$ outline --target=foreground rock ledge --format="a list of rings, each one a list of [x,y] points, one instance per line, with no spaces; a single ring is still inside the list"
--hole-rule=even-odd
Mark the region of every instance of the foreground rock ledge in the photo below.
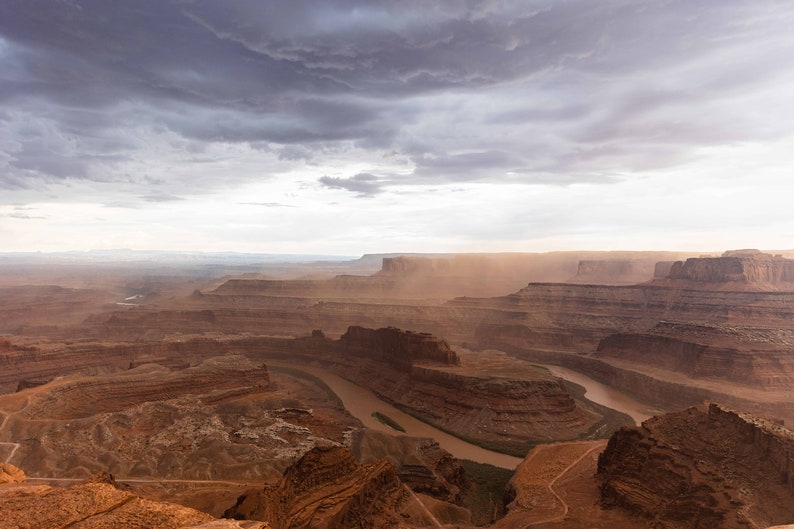
[[[704,404],[681,412],[664,415],[647,420],[639,427],[621,429],[613,435],[598,462],[598,475],[601,480],[601,503],[606,507],[620,507],[648,519],[649,526],[667,529],[713,527],[728,529],[770,526],[794,522],[794,466],[790,463],[794,451],[794,433],[778,423],[732,410],[716,404]]]
[[[0,528],[5,529],[103,529],[108,528],[145,529],[269,529],[269,525],[263,522],[227,520],[220,520],[200,511],[174,504],[143,499],[116,485],[111,474],[104,474],[69,487],[54,487],[46,485],[8,484],[0,486]]]

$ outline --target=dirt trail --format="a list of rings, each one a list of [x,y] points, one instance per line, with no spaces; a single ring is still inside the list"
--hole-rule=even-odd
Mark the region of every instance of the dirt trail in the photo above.
[[[592,441],[548,444],[536,447],[518,469],[514,478],[517,482],[517,487],[526,491],[536,491],[529,497],[517,497],[508,514],[494,525],[492,529],[522,529],[533,526],[564,521],[570,512],[569,504],[555,491],[555,484],[595,452],[605,449],[606,441]],[[561,464],[565,464],[564,468],[557,468]]]
[[[27,409],[30,404],[30,398],[26,397],[25,405],[19,410],[15,412],[11,413],[6,411],[0,410],[0,414],[4,416],[2,421],[0,424],[0,435],[4,430],[7,422],[11,415],[15,415],[19,413],[23,412]],[[12,449],[10,453],[3,462],[8,464],[14,456],[17,451],[21,445],[15,442],[0,442],[0,446],[12,446]]]

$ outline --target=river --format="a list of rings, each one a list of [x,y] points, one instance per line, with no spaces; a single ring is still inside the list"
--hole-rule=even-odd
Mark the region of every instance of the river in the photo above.
[[[484,449],[453,436],[415,418],[379,399],[374,393],[339,376],[319,368],[278,362],[268,362],[269,365],[286,367],[302,371],[321,379],[340,398],[348,412],[362,422],[366,427],[396,435],[400,434],[371,416],[375,410],[393,419],[403,427],[409,436],[434,438],[440,446],[458,458],[489,464],[503,468],[514,469],[523,459]],[[659,412],[610,387],[596,381],[581,373],[560,366],[538,364],[548,369],[553,374],[582,386],[586,389],[585,395],[590,400],[627,414],[639,423]]]
[[[663,413],[659,410],[639,402],[628,396],[579,372],[558,365],[536,364],[546,368],[554,375],[584,387],[586,398],[594,402],[627,414],[638,424],[654,415]]]
[[[381,400],[372,392],[332,373],[317,368],[277,362],[268,362],[268,365],[286,367],[303,371],[320,379],[328,385],[341,400],[349,413],[361,421],[366,427],[396,435],[400,434],[371,416],[375,410],[393,419],[406,430],[405,434],[417,437],[427,437],[435,439],[441,447],[457,458],[470,460],[512,470],[524,459],[484,449],[453,436],[415,418]]]

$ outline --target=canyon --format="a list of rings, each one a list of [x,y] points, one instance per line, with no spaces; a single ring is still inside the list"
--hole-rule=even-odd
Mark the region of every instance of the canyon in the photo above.
[[[790,253],[741,250],[706,256],[671,253],[577,253],[438,256],[403,255],[372,256],[350,263],[254,266],[185,273],[171,269],[142,277],[126,267],[89,280],[77,270],[62,273],[59,286],[46,285],[46,274],[31,268],[22,284],[9,276],[0,281],[4,301],[0,333],[0,460],[19,469],[26,482],[0,486],[57,487],[109,472],[136,497],[183,506],[216,518],[224,514],[276,527],[423,527],[479,525],[573,527],[689,527],[692,520],[715,527],[762,527],[794,521],[792,514],[773,505],[790,499],[763,478],[773,476],[756,454],[772,453],[781,466],[789,449],[784,424],[794,423],[791,407],[794,286]],[[465,443],[523,458],[502,503],[478,476],[492,471],[457,459],[437,443],[399,433],[401,417],[423,420],[430,432],[449,432]],[[573,370],[642,402],[657,418],[637,420],[588,399],[582,388],[551,374]],[[340,376],[384,401],[378,432],[351,414],[323,377]],[[700,445],[708,442],[747,456],[747,466]],[[688,501],[666,500],[674,491],[691,490]]]

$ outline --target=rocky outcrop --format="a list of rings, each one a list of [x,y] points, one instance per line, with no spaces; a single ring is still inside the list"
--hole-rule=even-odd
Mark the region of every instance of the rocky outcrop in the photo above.
[[[392,464],[384,459],[364,466],[359,464],[347,449],[336,447],[317,447],[305,455],[286,470],[282,478],[277,484],[266,486],[263,490],[240,497],[236,505],[226,512],[226,516],[237,518],[266,519],[274,529],[294,529],[313,528],[334,529],[396,527],[421,527],[427,524],[410,493],[399,480]]]
[[[8,463],[0,463],[0,485],[10,483],[21,483],[25,481],[26,477],[23,471],[15,466]]]
[[[674,263],[670,269],[669,278],[672,282],[689,282],[699,284],[700,288],[707,288],[768,291],[783,290],[789,291],[794,290],[794,260],[787,259],[779,255],[766,254],[756,250],[739,250],[726,252],[721,257],[699,258],[692,258]]]
[[[791,460],[794,455],[794,433],[776,423],[711,404],[649,419],[639,427],[621,429],[612,436],[598,463],[598,475],[601,482],[601,501],[603,505],[625,509],[647,519],[648,526],[668,529],[709,527],[738,528],[764,527],[794,521],[794,467]]]
[[[266,355],[283,355],[294,362],[297,350],[305,360],[321,362],[324,366],[369,389],[388,402],[444,430],[448,430],[474,443],[521,456],[537,442],[575,439],[588,436],[604,417],[596,411],[587,409],[573,399],[562,380],[537,370],[523,378],[472,372],[458,364],[457,355],[451,356],[446,343],[431,336],[390,329],[375,330],[352,327],[348,335],[335,342],[316,336],[295,340],[285,340],[280,348],[269,348]],[[422,358],[440,359],[450,363],[423,360]],[[395,356],[397,345],[404,349]]]
[[[416,361],[432,362],[450,365],[455,365],[461,363],[459,357],[444,340],[435,337],[427,333],[416,333],[395,328],[368,329],[358,326],[351,326],[339,341],[339,345],[348,352],[384,361],[403,369],[409,370]]]
[[[140,498],[127,490],[117,487],[111,478],[91,479],[67,488],[42,485],[0,486],[0,527],[10,529],[37,528],[60,529],[96,529],[122,527],[126,529],[178,529],[183,528],[224,529],[267,529],[269,525],[259,522],[250,522],[244,525],[232,520],[219,520],[205,513],[179,505]]]
[[[459,461],[448,452],[442,449],[434,439],[396,436],[368,429],[364,429],[353,433],[350,450],[362,464],[372,463],[380,459],[387,458],[393,460],[399,479],[415,492],[426,494],[443,501],[460,504],[464,492],[471,488],[472,484]]]

